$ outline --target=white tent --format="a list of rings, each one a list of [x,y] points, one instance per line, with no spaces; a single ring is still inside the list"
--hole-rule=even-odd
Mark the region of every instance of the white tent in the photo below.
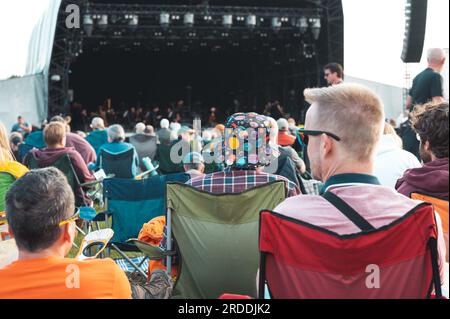
[[[0,5],[0,41],[1,45],[0,54],[0,121],[9,127],[16,122],[17,116],[22,115],[30,124],[39,125],[47,115],[48,95],[48,73],[58,12],[61,0],[1,0]]]

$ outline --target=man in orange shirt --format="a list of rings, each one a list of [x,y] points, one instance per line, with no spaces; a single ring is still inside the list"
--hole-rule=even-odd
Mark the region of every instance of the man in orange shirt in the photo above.
[[[131,288],[126,276],[120,268],[110,259],[96,259],[85,261],[79,261],[75,259],[64,258],[70,250],[76,235],[75,221],[78,217],[74,214],[75,210],[73,193],[64,175],[58,169],[50,167],[31,171],[15,182],[6,195],[6,210],[10,233],[15,239],[19,252],[19,257],[17,261],[0,270],[0,298],[63,299],[111,298],[118,299],[131,298]]]
[[[291,146],[295,143],[296,139],[296,137],[292,135],[289,134],[289,124],[287,120],[283,118],[279,118],[277,122],[279,131],[278,136],[278,145],[283,146]]]

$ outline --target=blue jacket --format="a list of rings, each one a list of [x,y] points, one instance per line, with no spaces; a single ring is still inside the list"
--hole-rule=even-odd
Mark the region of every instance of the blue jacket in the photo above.
[[[107,130],[93,130],[86,138],[86,139],[96,151],[97,157],[99,156],[99,151],[101,146],[104,144],[108,143],[108,139]]]
[[[135,150],[134,151],[132,171],[134,177],[139,174],[139,158],[135,148],[132,144],[124,142],[112,142],[104,144],[99,148],[97,160],[95,164],[89,165],[89,169],[96,171],[101,168],[101,158],[100,153],[102,149],[109,153],[114,154],[119,154],[127,151],[131,149]]]

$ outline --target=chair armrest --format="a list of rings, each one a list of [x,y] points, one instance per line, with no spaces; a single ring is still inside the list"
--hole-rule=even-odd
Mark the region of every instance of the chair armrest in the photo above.
[[[102,212],[98,213],[92,221],[105,221],[105,219],[112,215],[112,214],[107,211]]]
[[[101,179],[100,181],[93,181],[84,183],[80,183],[80,186],[83,187],[92,187],[97,185],[98,184],[102,183]]]
[[[169,256],[173,256],[176,255],[176,251],[168,251],[164,250],[157,246],[152,245],[148,243],[141,241],[137,239],[130,239],[126,241],[127,244],[131,244],[136,246],[141,252],[151,259],[157,259],[155,260],[167,258],[165,257]]]
[[[154,167],[154,169],[146,171],[136,176],[135,179],[140,180],[138,179],[142,179],[148,175],[156,171],[159,167],[159,165],[156,165],[156,167]]]

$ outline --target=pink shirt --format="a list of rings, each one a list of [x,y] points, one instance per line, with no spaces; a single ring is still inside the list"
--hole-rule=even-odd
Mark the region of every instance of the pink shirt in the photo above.
[[[387,225],[402,217],[418,205],[421,201],[413,200],[398,193],[394,190],[388,187],[378,185],[362,184],[356,185],[348,185],[344,186],[340,185],[330,186],[327,190],[338,196],[356,211],[373,226],[377,228]],[[360,232],[360,229],[355,225],[344,215],[326,200],[320,196],[314,195],[301,195],[289,198],[277,206],[274,211],[283,215],[332,231],[341,235],[351,234]],[[446,250],[441,221],[439,214],[435,214],[438,228],[438,242],[439,264],[441,275],[441,281],[444,282],[444,270]]]

